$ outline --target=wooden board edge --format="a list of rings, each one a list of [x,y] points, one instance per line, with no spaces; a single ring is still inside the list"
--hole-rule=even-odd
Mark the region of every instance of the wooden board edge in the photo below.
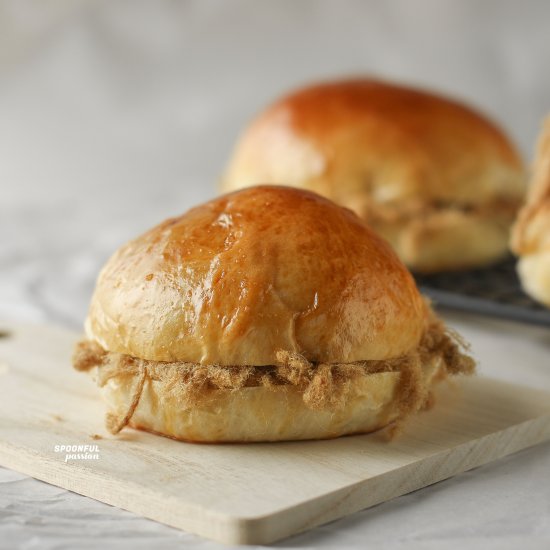
[[[0,463],[4,466],[49,483],[170,526],[225,544],[269,544],[334,520],[419,489],[550,439],[550,413],[487,435],[483,437],[440,452],[430,457],[310,500],[263,517],[234,517],[191,506],[183,507],[180,501],[168,499],[159,493],[147,491],[137,484],[127,486],[124,491],[113,491],[111,482],[98,473],[86,469],[87,484],[74,476],[74,468],[68,469],[57,460],[40,457],[24,449],[0,441]],[[219,527],[213,532],[213,518]],[[147,505],[138,504],[150,498]],[[35,465],[37,460],[41,461],[40,466]]]
[[[550,413],[529,420],[440,452],[423,460],[357,483],[262,518],[251,518],[242,522],[239,538],[229,541],[221,541],[239,544],[269,544],[379,504],[439,482],[459,474],[536,445],[550,440]],[[391,484],[391,489],[380,496],[379,486]],[[449,465],[449,459],[453,460],[453,465]],[[312,513],[315,508],[318,512]]]

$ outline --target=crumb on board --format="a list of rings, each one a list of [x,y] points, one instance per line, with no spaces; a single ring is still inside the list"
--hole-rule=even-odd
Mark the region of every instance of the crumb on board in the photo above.
[[[51,418],[57,422],[64,422],[64,418],[61,415],[57,414],[51,414]]]
[[[89,438],[90,437],[93,440],[99,440],[104,438],[99,434],[90,434]]]

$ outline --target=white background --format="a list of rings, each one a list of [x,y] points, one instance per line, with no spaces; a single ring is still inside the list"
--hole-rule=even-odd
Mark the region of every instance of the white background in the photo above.
[[[97,272],[110,253],[123,242],[162,220],[216,194],[216,182],[240,130],[256,111],[289,89],[317,79],[369,73],[433,88],[472,103],[506,128],[528,160],[542,118],[550,109],[550,3],[543,1],[406,0],[380,1],[252,1],[235,0],[159,1],[12,1],[0,1],[0,318],[52,322],[80,328]],[[286,541],[283,546],[363,547],[382,544],[387,548],[505,548],[550,547],[550,446],[546,445]],[[0,548],[95,547],[89,536],[99,535],[104,548],[172,547],[173,542],[203,549],[218,546],[5,470],[0,470]],[[484,372],[550,388],[550,332],[456,316],[450,319],[472,339]]]

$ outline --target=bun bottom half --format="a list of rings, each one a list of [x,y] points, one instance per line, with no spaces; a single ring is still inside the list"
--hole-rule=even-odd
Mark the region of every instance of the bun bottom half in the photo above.
[[[344,404],[336,408],[315,410],[305,404],[302,390],[293,385],[243,387],[238,389],[216,389],[200,402],[188,405],[153,378],[144,380],[136,373],[122,373],[108,380],[100,389],[108,408],[108,422],[126,417],[125,425],[184,441],[201,443],[262,442],[335,438],[339,436],[372,432],[401,421],[407,415],[431,403],[431,390],[435,383],[447,375],[441,359],[435,358],[422,367],[421,396],[416,396],[414,404],[404,402],[401,373],[397,372],[370,373],[354,379],[348,388]],[[136,405],[135,397],[141,383],[141,391]],[[132,409],[129,419],[127,412]]]
[[[383,223],[372,222],[372,227],[388,240],[401,259],[411,270],[422,273],[430,273],[451,270],[459,270],[485,266],[495,262],[507,255],[510,229],[510,220],[477,216],[465,212],[449,210],[434,213],[414,219]]]

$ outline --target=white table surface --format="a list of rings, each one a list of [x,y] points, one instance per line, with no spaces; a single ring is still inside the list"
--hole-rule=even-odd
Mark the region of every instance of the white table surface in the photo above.
[[[252,1],[126,2],[53,1],[46,3],[0,0],[0,318],[47,322],[78,328],[84,317],[96,273],[109,254],[124,241],[160,221],[214,195],[216,179],[228,157],[234,137],[254,112],[285,89],[319,78],[343,74],[372,73],[431,86],[466,99],[492,115],[509,130],[526,155],[530,153],[541,117],[550,109],[550,78],[548,74],[550,5],[545,1],[495,2],[422,0],[414,2],[317,1],[257,3]],[[550,444],[545,444],[279,543],[280,547],[459,549],[550,548]],[[0,548],[222,548],[216,544],[0,468]],[[550,330],[449,313],[446,318],[471,341],[483,374],[550,389]]]

